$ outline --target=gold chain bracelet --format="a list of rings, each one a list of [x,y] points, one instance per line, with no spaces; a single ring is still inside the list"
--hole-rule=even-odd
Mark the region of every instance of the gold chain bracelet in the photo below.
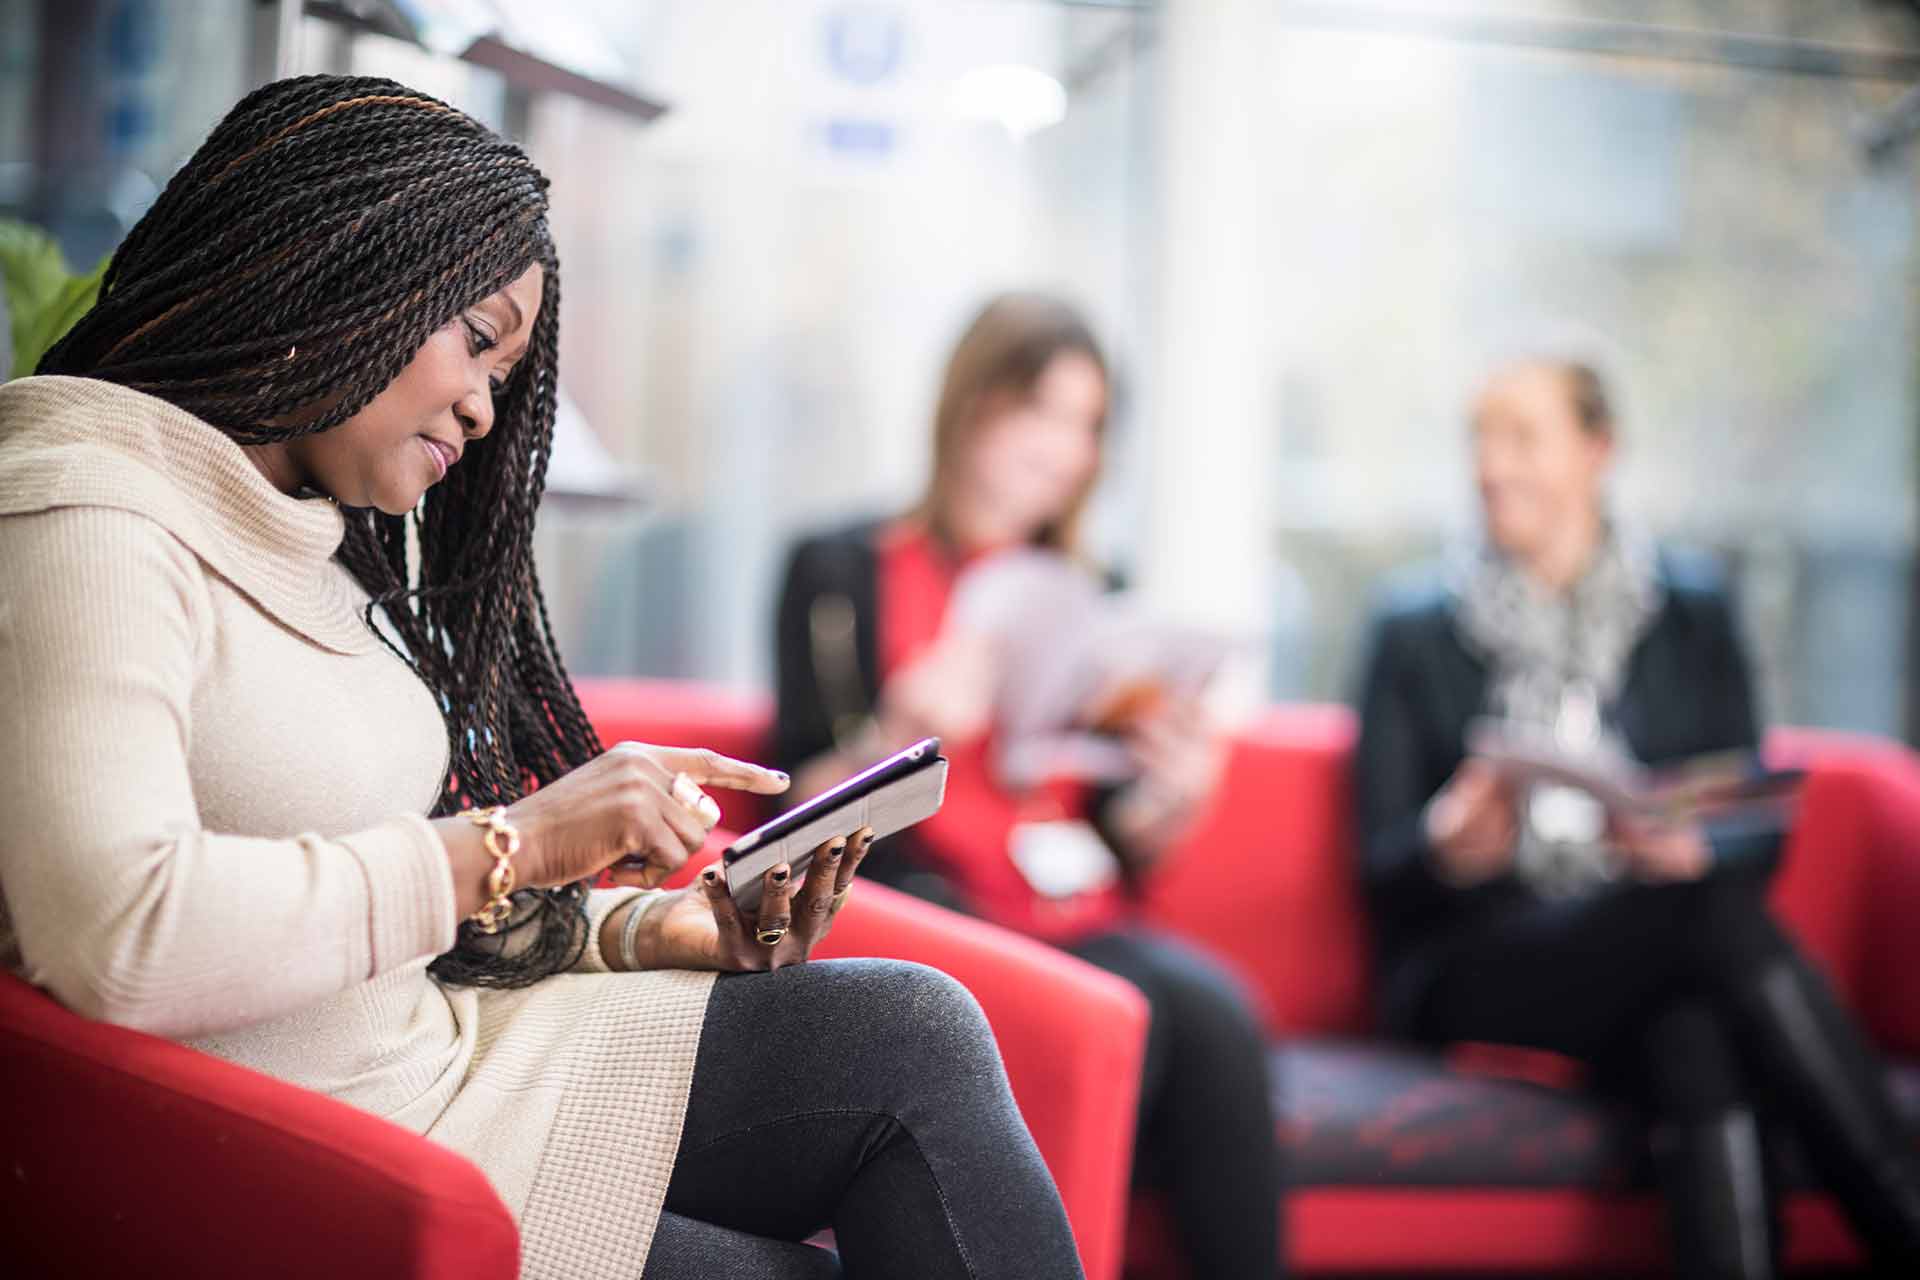
[[[466,817],[485,831],[484,841],[486,850],[494,860],[487,879],[488,901],[469,918],[483,933],[496,934],[509,920],[512,908],[510,897],[517,881],[511,859],[519,852],[521,846],[519,832],[505,819],[503,806],[466,811]]]

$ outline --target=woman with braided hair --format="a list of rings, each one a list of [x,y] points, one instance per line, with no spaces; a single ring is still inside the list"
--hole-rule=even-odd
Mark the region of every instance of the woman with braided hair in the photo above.
[[[0,388],[0,717],[22,744],[0,779],[0,963],[82,1013],[159,1033],[360,1106],[464,1152],[483,1168],[519,1221],[526,1276],[1072,1276],[1080,1272],[1060,1202],[1016,1109],[979,1008],[943,975],[891,961],[805,962],[851,885],[870,833],[823,847],[804,882],[774,867],[758,914],[744,920],[712,871],[687,891],[654,887],[703,845],[719,814],[704,786],[780,792],[785,776],[705,751],[598,742],[570,686],[551,632],[530,551],[556,405],[559,271],[546,220],[546,180],[519,149],[447,105],[389,81],[316,75],[269,84],[235,106],[115,253],[97,304],[28,377]],[[802,1242],[833,1226],[839,1256]]]

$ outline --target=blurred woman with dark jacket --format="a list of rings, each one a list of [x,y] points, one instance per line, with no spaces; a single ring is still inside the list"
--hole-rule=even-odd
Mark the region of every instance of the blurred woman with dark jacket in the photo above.
[[[1779,820],[1753,816],[1665,826],[1606,812],[1586,794],[1549,786],[1522,787],[1467,748],[1468,723],[1484,715],[1654,765],[1759,746],[1749,669],[1727,592],[1709,568],[1651,548],[1611,515],[1604,488],[1615,451],[1615,426],[1603,381],[1583,363],[1530,358],[1495,372],[1474,405],[1473,444],[1486,539],[1437,581],[1400,591],[1374,624],[1355,774],[1364,882],[1374,926],[1386,1026],[1423,1042],[1492,1041],[1544,1048],[1580,1058],[1647,1112],[1677,1258],[1687,1276],[1749,1278],[1776,1275],[1780,1250],[1777,1198],[1761,1113],[1786,1119],[1879,1263],[1920,1275],[1920,1176],[1873,1054],[1846,1012],[1765,906],[1783,835]]]

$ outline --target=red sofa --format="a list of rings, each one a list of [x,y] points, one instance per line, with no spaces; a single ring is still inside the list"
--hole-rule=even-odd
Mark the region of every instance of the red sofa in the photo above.
[[[0,973],[0,1271],[20,1276],[261,1275],[332,1280],[342,1275],[447,1280],[510,1280],[518,1271],[518,1237],[507,1211],[476,1166],[440,1146],[348,1106],[149,1035],[77,1017],[20,980]],[[1044,947],[881,888],[867,885],[847,904],[822,955],[885,955],[927,963],[954,975],[977,995],[997,1035],[1018,1102],[1061,1189],[1090,1280],[1115,1280],[1120,1271],[1130,1151],[1146,1016],[1140,994],[1121,981]],[[733,746],[716,727],[704,739]]]
[[[1370,1041],[1364,928],[1351,881],[1345,772],[1353,725],[1337,708],[1275,709],[1237,743],[1222,803],[1160,878],[1149,910],[1159,922],[1209,944],[1259,992],[1276,1036],[1276,1084],[1294,1185],[1285,1205],[1289,1259],[1296,1271],[1620,1271],[1657,1264],[1662,1255],[1657,1206],[1621,1164],[1627,1144],[1618,1121],[1572,1087],[1557,1061],[1466,1050],[1442,1057]],[[0,1257],[25,1274],[202,1274],[511,1276],[513,1226],[477,1169],[448,1151],[344,1106],[149,1036],[76,1018],[24,984],[0,977]],[[1158,1206],[1124,1200],[1143,1007],[1125,986],[1028,942],[867,886],[843,915],[832,939],[834,954],[890,954],[929,962],[954,974],[978,994],[1000,1038],[1017,1098],[1062,1189],[1092,1280],[1118,1274],[1123,1222],[1133,1272],[1174,1277]],[[1920,772],[1904,749],[1829,735],[1777,735],[1772,749],[1818,765],[1776,895],[1779,908],[1892,1055],[1920,1058],[1920,990],[1901,980],[1919,970],[1920,934],[1906,926],[1920,902]],[[582,691],[603,735],[761,754],[769,707],[764,696],[640,682],[587,682]],[[1848,1237],[1824,1198],[1798,1195],[1790,1205],[1796,1263],[1834,1264],[1852,1257]],[[1225,859],[1241,854],[1238,892],[1222,901],[1206,887]],[[750,803],[722,796],[730,826],[758,816]]]
[[[1648,1192],[1631,1122],[1579,1090],[1575,1073],[1557,1058],[1470,1046],[1437,1055],[1372,1040],[1365,923],[1354,880],[1347,771],[1355,725],[1341,707],[1273,708],[1239,737],[1219,803],[1157,878],[1146,911],[1155,922],[1205,944],[1243,975],[1260,999],[1275,1036],[1275,1088],[1291,1187],[1283,1207],[1289,1263],[1296,1273],[1623,1271],[1660,1268],[1666,1255],[1658,1204]],[[1769,739],[1769,754],[1814,768],[1774,897],[1775,906],[1897,1064],[1920,1056],[1920,931],[1910,926],[1920,908],[1920,768],[1907,750],[1871,738],[1787,730]],[[581,692],[602,735],[761,755],[770,707],[765,695],[635,681],[585,681]],[[1858,1256],[1830,1200],[1804,1189],[1789,1197],[1790,1261],[1797,1266],[1846,1265]],[[1133,1205],[1128,1250],[1131,1275],[1177,1277],[1160,1206],[1144,1198]],[[760,816],[751,801],[724,798],[729,824],[746,825]],[[1902,1098],[1920,1105],[1920,1075],[1895,1070]],[[1214,889],[1230,867],[1234,894]]]

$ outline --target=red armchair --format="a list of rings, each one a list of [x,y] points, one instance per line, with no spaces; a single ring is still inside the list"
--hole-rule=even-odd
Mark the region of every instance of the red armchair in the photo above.
[[[1468,1046],[1441,1056],[1372,1040],[1366,928],[1354,874],[1347,771],[1355,724],[1346,709],[1314,706],[1271,709],[1236,742],[1219,803],[1157,878],[1146,911],[1155,922],[1205,944],[1249,980],[1275,1034],[1275,1086],[1292,1186],[1283,1209],[1290,1268],[1313,1273],[1618,1271],[1658,1267],[1666,1254],[1658,1205],[1646,1189],[1630,1124],[1577,1089],[1577,1075],[1558,1059]],[[1920,934],[1909,925],[1920,907],[1920,766],[1907,750],[1871,738],[1786,730],[1768,740],[1774,757],[1813,765],[1814,772],[1774,895],[1774,905],[1896,1063],[1903,1098],[1920,1105],[1920,1072],[1906,1072],[1905,1059],[1920,1059]],[[606,736],[708,746],[751,758],[762,754],[770,706],[763,695],[601,680],[583,687],[590,711]],[[1830,1200],[1805,1189],[1789,1197],[1790,1262],[1802,1266],[1844,1265],[1858,1256]],[[1131,1275],[1177,1277],[1160,1206],[1144,1198],[1132,1206],[1127,1250]],[[752,804],[729,798],[728,822],[741,826],[759,817]],[[1224,901],[1211,889],[1230,864],[1238,892]]]
[[[453,1152],[353,1108],[149,1035],[77,1017],[18,979],[0,974],[0,1254],[10,1275],[269,1274],[291,1277],[383,1276],[435,1280],[508,1280],[517,1273],[518,1239],[507,1211],[477,1168]],[[955,976],[978,997],[995,1031],[1023,1114],[1059,1183],[1090,1280],[1115,1280],[1119,1273],[1126,1207],[1126,1177],[1146,1019],[1144,1001],[1125,983],[1042,946],[874,886],[864,886],[835,923],[832,954],[889,956],[929,964]],[[681,734],[650,734],[735,749],[724,713]],[[679,704],[669,691],[655,706],[670,714]]]
[[[518,1271],[518,1236],[505,1207],[477,1168],[451,1151],[351,1107],[150,1035],[81,1018],[15,977],[0,974],[0,1253],[12,1275],[47,1276],[274,1274],[287,1277],[400,1276],[429,1280],[513,1280]]]

